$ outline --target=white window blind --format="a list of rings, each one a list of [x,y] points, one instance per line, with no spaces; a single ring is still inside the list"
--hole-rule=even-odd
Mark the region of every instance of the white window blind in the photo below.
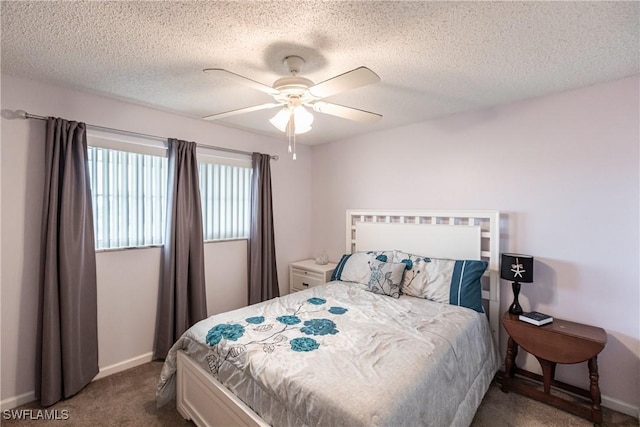
[[[164,241],[166,216],[168,165],[166,142],[91,130],[88,135],[88,161],[94,217],[94,229],[96,240],[96,249],[105,249],[162,245]],[[251,163],[245,156],[235,158],[231,156],[212,155],[210,151],[202,152],[198,149],[199,183],[202,203],[203,237],[205,241],[248,238],[250,209]]]
[[[250,212],[250,195],[252,170],[250,167],[236,166],[215,163],[203,162],[199,165],[199,173],[204,237],[204,241],[249,238]]]
[[[165,229],[167,186],[167,158],[162,156],[136,153],[93,146],[88,146],[88,160],[93,202],[94,220],[94,228],[96,240],[96,249],[101,249],[159,245],[163,244]]]

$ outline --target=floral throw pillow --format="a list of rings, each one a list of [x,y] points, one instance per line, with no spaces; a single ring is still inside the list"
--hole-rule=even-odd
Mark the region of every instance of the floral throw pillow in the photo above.
[[[390,296],[394,298],[399,298],[400,294],[400,286],[405,269],[405,264],[399,263],[382,262],[378,260],[374,260],[370,262],[370,278],[368,284],[368,290],[374,293],[384,295]]]

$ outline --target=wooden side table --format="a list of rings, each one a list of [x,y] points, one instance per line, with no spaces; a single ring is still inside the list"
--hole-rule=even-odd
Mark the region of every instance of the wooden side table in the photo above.
[[[505,312],[502,322],[509,336],[505,365],[505,373],[502,383],[502,391],[506,392],[511,390],[588,419],[597,424],[602,423],[601,398],[598,382],[599,378],[597,364],[597,356],[605,347],[607,336],[604,329],[555,318],[552,323],[541,326],[536,326],[519,320],[518,316]],[[589,371],[590,387],[588,391],[571,385],[554,380],[556,364],[573,364],[587,362]],[[543,376],[516,367],[515,360],[518,350],[518,346],[537,358],[542,368]],[[590,399],[591,403],[589,407],[572,402],[550,393],[552,386],[559,388]],[[518,378],[515,374],[543,382],[544,392],[529,385]]]

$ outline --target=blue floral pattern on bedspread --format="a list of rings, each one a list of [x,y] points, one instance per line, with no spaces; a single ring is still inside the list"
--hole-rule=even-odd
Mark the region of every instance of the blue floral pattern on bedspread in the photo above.
[[[233,341],[237,341],[244,333],[245,329],[242,325],[236,324],[219,324],[212,328],[208,333],[206,338],[206,342],[210,345],[215,345],[219,343],[222,338]]]
[[[314,319],[303,322],[305,326],[300,329],[300,331],[308,335],[321,335],[334,334],[339,333],[334,322],[328,319],[323,318],[321,319]]]
[[[264,316],[254,316],[256,317],[252,317],[245,319],[247,323],[254,324],[259,324],[264,322],[265,318]]]
[[[242,321],[218,324],[208,331],[205,342],[212,348],[206,358],[211,372],[217,374],[224,362],[230,362],[246,353],[249,348],[260,349],[265,353],[288,350],[302,353],[315,351],[320,348],[321,344],[311,336],[327,336],[339,333],[338,325],[332,320],[321,316],[304,321],[298,316],[319,313],[341,315],[348,311],[346,307],[333,306],[328,308],[322,307],[328,300],[321,298],[313,297],[299,303],[298,307],[290,313],[272,317],[261,315],[246,318]],[[298,331],[307,336],[296,337],[290,339],[285,333],[291,334]]]
[[[295,351],[302,352],[312,351],[317,349],[319,347],[319,343],[315,340],[311,338],[303,337],[298,338],[291,339],[291,349]]]
[[[340,315],[346,313],[348,310],[346,308],[342,307],[331,307],[328,311],[332,314]]]
[[[301,321],[298,316],[292,315],[286,315],[284,316],[280,316],[276,318],[277,321],[283,324],[288,325],[294,325],[300,323]]]

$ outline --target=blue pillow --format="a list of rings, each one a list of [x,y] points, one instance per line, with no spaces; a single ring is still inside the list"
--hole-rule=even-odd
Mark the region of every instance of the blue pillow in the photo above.
[[[487,261],[469,260],[456,260],[453,275],[451,282],[449,303],[473,309],[484,314],[484,309],[482,305],[482,288],[481,279],[488,265]]]
[[[351,254],[343,254],[341,258],[336,267],[332,272],[331,281],[335,281],[340,280],[341,275],[345,265]]]

